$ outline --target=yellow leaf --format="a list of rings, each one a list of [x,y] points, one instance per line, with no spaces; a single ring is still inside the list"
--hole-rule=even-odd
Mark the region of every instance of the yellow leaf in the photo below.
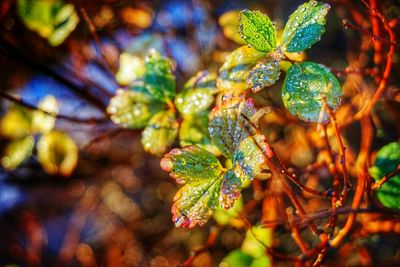
[[[120,55],[119,64],[119,68],[117,73],[116,74],[116,79],[119,84],[123,86],[129,85],[132,81],[140,77],[144,74],[145,71],[144,62],[141,58],[130,54],[126,52],[124,52]]]
[[[23,108],[18,106],[14,106],[9,109],[0,122],[0,131],[2,136],[12,139],[16,139],[24,137],[28,135],[31,131],[31,116],[30,112]]]
[[[227,56],[225,63],[221,67],[219,71],[219,76],[217,80],[217,85],[218,89],[225,91],[233,91],[239,93],[251,87],[245,82],[253,66],[261,59],[266,56],[266,54],[246,45],[240,47]]]
[[[57,114],[59,110],[58,103],[55,97],[51,95],[48,95],[39,102],[38,106],[39,110],[37,110],[33,111],[32,123],[32,127],[34,132],[45,133],[47,133],[51,131],[54,127],[56,119],[55,117]],[[40,110],[45,111],[53,115],[51,115],[47,114],[41,111],[40,112]]]
[[[1,159],[1,164],[4,168],[8,170],[12,170],[16,168],[31,155],[34,145],[34,138],[31,136],[27,136],[21,139],[15,140],[9,143],[6,148],[3,156]]]
[[[223,34],[229,39],[237,43],[238,44],[242,45],[246,44],[244,40],[241,37],[239,31],[239,19],[240,11],[236,10],[232,10],[225,13],[220,17],[218,21],[223,31]]]
[[[72,138],[64,132],[58,131],[51,131],[51,132],[44,134],[40,139],[37,145],[38,159],[42,166],[45,171],[50,174],[60,174],[64,176],[69,176],[72,172],[76,166],[78,159],[78,148],[76,144]]]

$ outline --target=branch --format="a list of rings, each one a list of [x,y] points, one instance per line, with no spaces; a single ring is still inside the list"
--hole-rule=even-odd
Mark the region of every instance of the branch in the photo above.
[[[395,176],[400,173],[400,163],[395,170],[383,176],[380,180],[376,182],[372,185],[371,189],[374,190],[381,188],[381,186],[385,183],[391,178]]]
[[[0,92],[0,97],[11,102],[13,102],[26,108],[32,110],[36,110],[40,111],[49,116],[69,121],[76,123],[80,123],[84,124],[87,123],[91,124],[98,123],[105,123],[109,121],[109,119],[107,118],[79,118],[71,116],[60,114],[54,114],[50,112],[44,110],[23,100],[20,98],[16,97],[4,92]]]

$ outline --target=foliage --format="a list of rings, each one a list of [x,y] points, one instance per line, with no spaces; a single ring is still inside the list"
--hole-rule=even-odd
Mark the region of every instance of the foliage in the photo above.
[[[398,216],[400,191],[400,145],[398,138],[398,78],[390,73],[398,67],[398,12],[392,1],[332,2],[336,13],[325,30],[330,4],[310,0],[297,7],[285,23],[278,16],[276,24],[265,13],[279,15],[288,12],[280,1],[264,6],[252,1],[242,4],[267,10],[230,10],[232,4],[209,1],[143,1],[139,5],[123,2],[113,5],[110,1],[72,3],[61,0],[18,0],[0,2],[2,29],[0,60],[25,65],[17,70],[4,68],[1,77],[7,90],[0,92],[0,97],[13,104],[5,107],[0,123],[1,164],[0,199],[0,214],[14,203],[17,216],[7,214],[0,222],[1,229],[5,221],[18,222],[18,231],[3,231],[0,241],[0,266],[16,260],[23,265],[38,266],[56,260],[56,266],[73,264],[95,266],[98,260],[126,266],[253,266],[281,265],[281,260],[294,265],[379,265],[385,257],[385,264],[393,265],[386,255],[398,255],[398,240],[385,247],[381,238],[390,239],[386,233],[400,233]],[[58,222],[49,203],[54,199],[63,201],[59,208],[73,214],[57,257],[54,252],[50,220]],[[57,175],[71,176],[79,162],[79,169],[69,181],[58,180],[48,187],[35,186],[43,175],[47,179]],[[27,209],[12,199],[22,187],[30,190]],[[50,261],[43,250],[46,246],[52,250]],[[331,35],[317,46],[325,31]],[[20,75],[35,76],[26,83]],[[53,93],[34,104],[32,100],[41,98],[49,92]],[[187,250],[191,251],[187,259],[179,264]],[[342,34],[344,29],[362,34]],[[195,228],[190,231],[172,228],[176,227]],[[163,171],[168,172],[173,181],[167,180]],[[39,213],[31,207],[39,202]],[[24,95],[29,90],[35,91],[34,96]],[[60,109],[57,98],[66,104]],[[325,66],[313,61],[330,62]],[[68,209],[72,202],[76,209]],[[107,240],[101,246],[98,240]]]
[[[198,224],[203,225],[219,205],[229,209],[237,197],[241,183],[252,179],[265,168],[265,136],[256,133],[256,126],[252,119],[256,112],[251,98],[243,102],[239,96],[238,100],[224,102],[210,113],[209,132],[212,142],[226,158],[231,159],[233,164],[232,171],[224,172],[218,168],[219,175],[204,174],[204,183],[198,184],[190,182],[177,193],[172,211],[175,224],[179,226],[192,227]],[[240,94],[251,85],[253,92],[258,91],[262,88],[273,84],[278,80],[280,71],[279,62],[285,57],[282,51],[297,52],[302,50],[292,50],[296,42],[307,43],[306,47],[317,41],[313,39],[302,40],[300,35],[307,31],[314,34],[315,24],[319,25],[317,39],[323,32],[319,26],[324,23],[329,6],[312,1],[299,7],[290,18],[287,26],[290,30],[284,30],[284,36],[278,47],[277,34],[275,27],[268,17],[257,11],[243,10],[240,15],[240,31],[243,40],[252,47],[242,46],[229,55],[220,69],[217,85],[225,95],[234,94]],[[341,88],[339,83],[329,70],[320,65],[310,62],[294,63],[288,70],[282,90],[283,102],[289,111],[301,119],[315,122],[328,120],[324,110],[322,99],[326,97],[326,102],[333,110],[340,104]],[[174,178],[177,174],[175,159],[172,155],[184,153],[185,149],[181,150],[173,150],[173,154],[167,154],[163,159],[161,164],[164,170],[169,171]],[[176,105],[183,114],[191,112],[190,106],[186,104],[187,111],[180,106],[186,103],[178,96]],[[194,107],[201,109],[203,104],[194,97],[187,97],[188,102],[194,103]],[[212,100],[207,101],[206,97],[202,97],[207,108]],[[214,190],[204,197],[204,193],[210,189]],[[187,203],[187,200],[193,201],[198,199],[202,201]],[[184,91],[179,94],[187,96],[188,92]],[[224,184],[229,184],[230,189],[224,188]],[[192,95],[201,93],[192,90]],[[233,192],[224,195],[224,190]],[[196,160],[200,160],[192,153]],[[215,157],[209,154],[210,159]],[[309,23],[315,19],[315,23]],[[219,203],[218,198],[223,201]]]
[[[107,110],[114,122],[128,128],[136,129],[145,127],[142,136],[142,143],[145,150],[154,155],[162,155],[171,147],[179,133],[180,144],[191,144],[195,143],[217,153],[216,148],[212,146],[207,132],[208,120],[204,115],[214,102],[214,96],[218,91],[215,84],[216,75],[208,72],[200,72],[188,81],[180,93],[176,94],[175,81],[170,60],[152,49],[140,67],[140,60],[135,57],[131,57],[135,66],[139,64],[139,71],[132,75],[137,79],[122,78],[124,83],[130,81],[130,87],[126,90],[119,89],[109,103]],[[118,74],[125,73],[124,68],[129,68],[122,59]],[[182,122],[177,118],[176,109],[182,117]]]
[[[41,36],[47,39],[48,42],[53,46],[58,46],[64,41],[75,28],[79,22],[79,18],[74,6],[71,4],[67,4],[60,0],[18,0],[17,3],[18,14],[26,27],[36,32]]]
[[[214,154],[196,146],[186,146],[181,149],[174,149],[161,160],[161,167],[171,175],[178,183],[188,183],[177,192],[174,198],[175,203],[172,208],[173,220],[176,226],[191,227],[198,225],[204,225],[218,207],[231,208],[240,195],[240,190],[242,182],[253,179],[260,170],[260,165],[264,162],[263,151],[259,148],[263,146],[264,139],[260,136],[250,136],[245,128],[250,126],[244,117],[251,117],[255,112],[253,103],[250,99],[227,108],[222,107],[214,109],[210,117],[209,130],[211,139],[225,157],[233,160],[233,166],[229,169],[223,168]]]
[[[257,11],[242,10],[241,17],[240,32],[244,41],[253,48],[242,46],[227,56],[226,60],[220,69],[220,74],[218,78],[218,85],[221,89],[238,95],[250,87],[253,92],[257,92],[264,88],[272,85],[280,78],[280,63],[294,58],[286,52],[301,52],[316,42],[320,40],[320,36],[324,33],[325,17],[330,7],[328,4],[319,3],[315,1],[310,1],[300,6],[290,17],[284,29],[282,38],[279,43],[276,38],[277,33],[275,27],[267,16]],[[288,68],[282,92],[282,97],[288,111],[303,120],[315,122],[326,121],[327,116],[322,106],[321,98],[327,98],[328,107],[335,110],[340,102],[341,90],[339,83],[329,70],[311,62],[304,63],[296,63]],[[306,68],[307,72],[303,74],[299,68]],[[311,101],[314,97],[317,101]]]
[[[57,100],[50,94],[40,101],[38,105],[39,109],[32,111],[17,105],[12,106],[2,119],[0,123],[0,134],[12,140],[6,147],[1,162],[2,166],[8,170],[14,170],[28,158],[33,152],[36,136],[40,136],[37,145],[37,153],[38,159],[45,171],[50,174],[60,174],[64,176],[69,176],[73,171],[77,164],[78,158],[78,148],[73,139],[63,132],[58,130],[54,130],[55,122],[55,117],[59,111]]]
[[[392,142],[382,147],[377,153],[374,166],[369,169],[371,176],[377,181],[381,180],[385,175],[395,170],[400,163],[400,142]],[[398,174],[393,177],[382,185],[382,187],[377,190],[377,197],[381,204],[386,207],[394,209],[400,209],[400,188],[400,175]]]

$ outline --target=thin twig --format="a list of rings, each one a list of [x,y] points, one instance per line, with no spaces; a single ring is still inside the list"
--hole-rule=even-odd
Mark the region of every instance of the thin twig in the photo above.
[[[382,185],[387,182],[390,178],[394,177],[398,174],[400,173],[400,163],[395,170],[383,176],[380,180],[376,182],[372,185],[371,189],[374,190],[381,188]]]
[[[75,123],[90,124],[105,123],[109,122],[109,118],[80,118],[66,115],[62,114],[55,114],[44,110],[23,100],[23,99],[13,96],[5,92],[0,92],[0,97],[9,101],[13,102],[26,108],[32,110],[36,110],[42,112],[47,115],[55,118],[70,121]]]

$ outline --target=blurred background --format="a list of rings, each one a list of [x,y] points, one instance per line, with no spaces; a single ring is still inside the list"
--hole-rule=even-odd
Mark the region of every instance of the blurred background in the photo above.
[[[198,255],[192,266],[217,266],[229,252],[241,246],[246,232],[240,223],[222,226],[211,220],[205,227],[188,230],[173,227],[170,211],[173,197],[179,187],[159,166],[159,158],[145,154],[140,143],[140,131],[124,130],[107,120],[103,120],[109,99],[120,86],[116,79],[122,52],[143,57],[149,48],[154,48],[171,58],[176,68],[177,88],[181,88],[187,80],[201,70],[217,71],[228,53],[240,45],[241,41],[237,34],[237,11],[247,8],[261,10],[274,20],[278,29],[282,29],[287,18],[302,1],[290,0],[247,1],[243,0],[220,1],[212,0],[116,1],[112,0],[90,1],[67,1],[75,6],[79,19],[75,29],[59,46],[54,46],[34,31],[27,29],[17,11],[17,0],[1,0],[0,5],[0,90],[19,97],[27,105],[36,105],[48,94],[55,96],[59,104],[59,113],[86,121],[57,119],[55,126],[73,138],[79,147],[79,159],[77,168],[70,176],[50,175],[44,171],[35,156],[30,157],[18,168],[12,171],[0,169],[0,266],[176,266],[190,256],[190,252],[205,244],[211,231],[219,231],[218,239],[213,248]],[[328,16],[326,34],[306,55],[308,59],[324,64],[335,70],[342,70],[350,64],[362,41],[360,33],[345,29],[341,19],[350,17],[349,7],[362,10],[363,6],[357,1],[330,1],[332,8]],[[360,239],[345,250],[328,254],[326,266],[373,266],[378,263],[382,266],[394,266],[400,262],[398,235],[371,235]],[[315,160],[315,151],[305,126],[286,125],[278,119],[269,118],[274,122],[265,132],[284,161],[299,168],[306,166]],[[394,115],[382,123],[382,143],[395,137],[400,126],[393,121]],[[257,98],[260,103],[272,102],[277,106],[282,106],[279,97],[280,81],[270,91],[261,93]],[[290,251],[290,234],[282,232],[278,234],[279,245]],[[399,1],[383,1],[395,16],[399,14]],[[0,111],[3,116],[13,103],[2,97]],[[253,197],[251,190],[244,190],[244,202]],[[256,222],[261,212],[256,210],[249,216]],[[69,31],[65,22],[57,26],[63,31]],[[363,262],[362,253],[368,253],[368,262]],[[277,262],[276,266],[291,266],[286,262]],[[359,136],[350,136],[348,140],[357,140]],[[340,77],[341,85],[346,81],[346,77]],[[5,145],[7,140],[3,137],[0,144]],[[398,64],[393,72],[399,73]]]

